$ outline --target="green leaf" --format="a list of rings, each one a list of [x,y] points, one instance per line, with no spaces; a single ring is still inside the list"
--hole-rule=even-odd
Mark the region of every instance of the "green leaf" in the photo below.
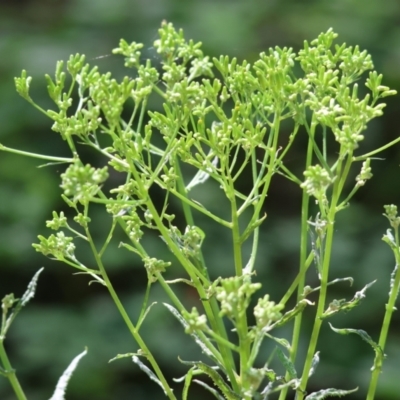
[[[280,348],[276,348],[277,355],[280,360],[284,366],[290,377],[290,379],[296,379],[297,377],[297,372],[294,365],[290,359],[286,356]]]
[[[193,372],[195,369],[195,367],[191,368],[190,368],[185,377],[185,381],[184,386],[182,393],[182,400],[187,400],[188,393],[191,382],[192,382]]]
[[[271,330],[274,328],[281,326],[285,324],[290,320],[294,318],[297,314],[301,313],[307,305],[313,305],[315,304],[306,299],[301,299],[292,310],[290,310],[283,315],[282,318],[272,325],[271,326],[269,330]]]
[[[374,349],[375,353],[379,353],[383,356],[383,352],[379,345],[373,341],[369,335],[363,330],[358,330],[349,328],[341,329],[337,329],[335,328],[329,323],[331,329],[335,332],[342,335],[347,335],[353,333],[358,335],[365,341]]]
[[[220,375],[214,368],[200,361],[196,362],[191,362],[180,360],[183,364],[188,365],[194,366],[208,376],[209,376],[225,397],[228,400],[240,400],[242,397],[234,393],[228,385]]]
[[[214,361],[218,364],[219,364],[214,355],[197,334],[193,332],[193,333],[190,334],[199,346],[203,352],[205,354]],[[183,326],[185,330],[189,329],[189,325],[179,312],[179,311],[172,306],[166,303],[162,303],[178,320]]]
[[[277,342],[278,343],[288,351],[290,352],[291,350],[291,346],[288,340],[284,338],[278,338],[271,335],[267,333],[264,333],[264,335]]]

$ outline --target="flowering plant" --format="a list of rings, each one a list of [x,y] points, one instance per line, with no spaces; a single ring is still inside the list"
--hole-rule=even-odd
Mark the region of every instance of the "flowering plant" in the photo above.
[[[192,382],[202,385],[218,399],[267,399],[273,393],[279,393],[280,400],[287,398],[288,389],[295,391],[298,400],[341,396],[355,391],[330,388],[307,394],[307,383],[319,363],[318,340],[321,325],[334,314],[350,310],[359,304],[372,282],[356,293],[352,300],[336,300],[327,305],[328,286],[351,278],[328,280],[337,213],[349,206],[352,197],[371,177],[374,156],[398,142],[399,138],[364,155],[361,145],[368,122],[381,115],[385,105],[380,99],[396,93],[382,84],[382,76],[374,71],[370,55],[356,47],[332,44],[337,36],[330,28],[296,54],[292,49],[276,47],[263,54],[253,64],[224,56],[212,60],[201,51],[201,44],[186,40],[171,24],[163,23],[154,46],[162,62],[157,66],[141,57],[142,44],[122,40],[113,52],[124,57],[126,67],[135,70],[134,78],[126,77],[119,81],[86,63],[84,55],[71,56],[67,63],[58,62],[54,78],[46,75],[48,91],[56,109],[46,110],[32,100],[29,93],[30,78],[25,71],[15,81],[18,93],[53,121],[52,130],[60,134],[71,150],[71,158],[25,153],[2,145],[0,149],[69,165],[61,175],[62,198],[75,214],[72,221],[61,212],[54,212],[46,226],[57,232],[47,237],[41,235],[34,249],[88,275],[107,290],[139,347],[137,353],[126,354],[161,387],[169,399],[177,398],[139,329],[153,306],[148,301],[151,288],[160,284],[170,299],[164,306],[181,322],[185,331],[199,346],[209,361],[181,361],[189,367],[183,381],[182,399],[187,399]],[[298,273],[282,299],[271,299],[269,294],[259,295],[261,286],[256,277],[255,264],[258,250],[260,225],[267,222],[265,202],[273,179],[280,174],[298,187],[302,197]],[[119,247],[138,256],[147,272],[148,283],[141,311],[135,322],[131,319],[110,279],[103,258],[118,226],[127,236]],[[230,238],[233,258],[230,277],[214,277],[202,248],[209,234],[196,224],[196,214],[201,214],[214,224],[223,227]],[[382,364],[385,342],[400,283],[400,271],[396,268],[392,275],[389,300],[378,345],[363,330],[331,328],[338,334],[356,333],[370,343],[376,355],[367,399],[373,399]],[[229,212],[199,202],[194,189],[208,180],[216,182],[216,189],[223,192]],[[91,230],[91,208],[101,205],[111,217],[103,243],[95,242]],[[302,329],[302,311],[311,307],[315,309],[315,319],[305,360],[300,361],[297,356]],[[386,205],[385,213],[395,233],[388,231],[384,238],[394,252],[397,266],[400,261],[397,208]],[[285,161],[294,141],[307,140],[301,174],[289,168]],[[15,378],[2,345],[9,323],[6,315],[15,299],[6,296],[3,300],[3,323],[0,352],[6,377]],[[143,244],[143,237],[155,233],[160,236],[160,246],[167,246],[172,256],[169,260],[160,259]],[[201,303],[190,310],[174,289],[176,284],[188,285],[196,290]],[[98,151],[105,158],[104,166],[96,168],[82,161],[79,150],[82,144]],[[83,243],[90,247],[94,259],[89,266],[81,261],[74,250]],[[276,347],[269,361],[258,359],[260,347],[264,341],[276,342]],[[306,272],[313,263],[321,285],[313,288],[306,285]],[[279,336],[279,326],[294,324],[291,342]],[[248,192],[239,191],[237,182],[244,174],[253,182]],[[271,366],[272,358],[277,358],[287,373],[281,377]],[[172,211],[171,204],[179,204],[183,225]],[[360,98],[359,87],[366,72],[365,87],[369,92]],[[246,241],[251,241],[251,252],[247,260],[243,251]],[[195,379],[198,375],[207,375],[214,385]],[[163,196],[161,202],[151,194],[155,186]],[[180,276],[172,280],[166,276],[171,268]],[[295,296],[294,308],[287,310],[288,300]],[[292,127],[289,136],[282,129],[282,124]],[[110,173],[118,175],[120,182],[110,181]],[[308,296],[318,292],[318,299],[313,303]],[[353,167],[359,169],[356,179],[352,180]],[[151,106],[161,99],[162,109]],[[23,393],[13,385],[20,399]],[[295,365],[301,365],[301,373],[297,372]]]

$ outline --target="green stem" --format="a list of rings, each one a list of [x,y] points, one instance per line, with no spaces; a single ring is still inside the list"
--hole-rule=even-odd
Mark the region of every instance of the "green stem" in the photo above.
[[[208,330],[207,333],[208,334],[218,343],[229,348],[233,351],[240,353],[240,348],[228,340],[224,338],[221,337],[212,330]]]
[[[341,201],[341,202],[338,207],[338,211],[342,210],[343,209],[348,206],[349,202],[351,199],[359,189],[362,186],[360,186],[356,184],[348,195],[345,199],[346,200]]]
[[[139,316],[137,320],[136,327],[137,331],[139,331],[142,323],[143,323],[145,315],[146,315],[147,307],[150,294],[151,286],[151,282],[152,281],[148,280],[141,310]]]
[[[400,141],[400,136],[392,141],[381,147],[372,151],[361,156],[355,157],[354,156],[353,161],[362,161],[389,148]]]
[[[227,228],[231,229],[231,223],[215,215],[202,206],[200,203],[196,203],[192,200],[191,200],[187,197],[183,196],[180,192],[173,189],[172,188],[169,192],[178,198],[183,202],[181,203],[185,203],[189,205],[193,208],[212,219],[223,226],[227,227]]]
[[[7,147],[1,144],[0,145],[0,150],[5,151],[19,155],[46,160],[49,161],[64,163],[71,163],[75,161],[74,158],[69,158],[50,156],[36,153],[28,152]]]
[[[163,277],[161,273],[156,272],[156,276],[157,280],[163,288],[177,309],[182,315],[187,310],[173,291]],[[203,332],[198,332],[197,334],[200,338],[202,342],[210,351],[213,355],[217,361],[219,365],[223,366],[224,364],[221,355],[218,351],[210,341],[204,334]],[[142,258],[149,257],[146,251],[140,243],[136,241],[131,239],[133,243],[136,248],[138,253]],[[143,305],[138,321],[137,326],[137,330],[139,330],[141,324],[142,324],[145,313],[145,308]],[[144,304],[147,304],[150,290],[150,281],[147,286],[144,302]],[[126,232],[126,227],[124,221],[118,217],[118,221],[124,231]]]
[[[157,273],[157,278],[160,284],[163,288],[175,306],[181,314],[186,310],[184,306],[164,279],[161,274]],[[225,361],[221,358],[221,354],[218,351],[206,336],[201,332],[197,332],[197,334],[200,338],[202,342],[211,352],[219,364],[223,366]]]
[[[178,190],[182,197],[183,198],[187,198],[187,192],[185,186],[183,177],[178,160],[175,160],[174,168],[175,166],[175,172],[178,176],[177,183]],[[181,200],[181,202],[186,222],[190,226],[195,226],[194,220],[191,208],[187,202]],[[202,271],[205,271],[209,280],[208,271],[205,262],[203,254],[202,249],[200,249],[198,255],[201,266]]]
[[[243,272],[243,264],[241,247],[242,243],[239,226],[239,221],[238,219],[236,203],[234,195],[232,195],[231,203],[232,219],[232,231],[233,251],[234,257],[235,273],[238,277],[242,276]]]
[[[252,274],[256,258],[259,241],[259,227],[254,229],[253,237],[251,255],[249,260],[244,270],[245,274]],[[254,184],[255,186],[258,179],[257,168],[257,161],[254,152],[251,157],[253,186]],[[254,196],[257,198],[259,194],[258,186],[254,192]],[[239,210],[238,211],[238,215],[240,215]],[[252,195],[250,193],[249,197]]]
[[[97,264],[101,272],[102,277],[113,300],[124,321],[132,335],[147,359],[148,359],[154,371],[161,383],[165,392],[169,399],[177,400],[171,389],[155,359],[133,323],[132,322],[123,305],[114,289],[98,253],[90,234],[89,230],[86,228],[85,230],[94,256]]]
[[[337,189],[339,196],[342,191],[346,182],[348,175],[350,171],[351,166],[353,162],[352,155],[352,153],[349,153],[346,157],[346,162],[342,173],[340,173],[340,167],[338,167],[338,174],[340,174],[340,183]],[[338,211],[336,208],[336,212]]]
[[[209,281],[187,258],[176,244],[171,238],[167,229],[164,225],[151,199],[148,197],[147,190],[142,182],[135,166],[131,162],[130,168],[138,186],[139,192],[145,194],[144,198],[146,202],[146,205],[151,214],[158,229],[170,250],[186,271],[191,279],[199,295],[206,313],[211,325],[212,329],[216,332],[223,338],[227,339],[227,335],[223,320],[219,315],[220,311],[215,297],[208,298],[205,287],[209,285]],[[225,362],[225,368],[232,386],[234,390],[238,391],[238,385],[235,376],[235,367],[232,350],[224,346],[219,345],[220,352]]]
[[[250,382],[246,378],[248,367],[249,369],[248,362],[250,355],[251,345],[248,334],[248,329],[247,316],[245,312],[237,313],[236,323],[236,327],[239,340],[240,364],[240,375],[241,379],[242,393],[247,392],[250,386]],[[236,197],[234,193],[234,183],[231,177],[229,177],[229,186],[230,192],[227,196],[230,201],[231,205],[232,231],[233,253],[234,257],[235,275],[240,278],[243,274],[242,243],[239,224],[238,211],[236,201]],[[248,396],[244,395],[243,399],[250,399]]]
[[[308,268],[307,261],[308,224],[309,206],[309,196],[305,190],[303,189],[301,215],[301,235],[298,285],[297,292],[297,302],[299,302],[302,298],[305,282],[305,274]],[[302,317],[302,313],[299,313],[295,318],[294,329],[293,329],[290,359],[293,364],[295,364],[300,336]],[[311,124],[312,127],[308,143],[306,162],[305,167],[305,171],[311,165],[313,153],[313,147],[315,130],[316,124]],[[288,388],[287,386],[280,392],[279,400],[283,400],[286,399]],[[291,377],[289,372],[286,372],[285,380],[289,381]]]
[[[367,400],[372,400],[374,399],[379,377],[381,372],[384,355],[384,350],[389,330],[392,314],[396,309],[395,305],[400,288],[400,259],[399,240],[398,229],[396,229],[396,241],[395,256],[397,269],[393,285],[391,289],[388,303],[386,305],[386,310],[379,338],[379,345],[381,352],[377,351],[375,357],[373,369],[367,396]]]
[[[117,222],[117,221],[114,217],[112,223],[112,224],[109,232],[105,241],[104,242],[102,247],[99,253],[99,257],[101,258],[111,241]],[[102,195],[104,195],[103,193]]]
[[[249,224],[250,225],[258,220],[260,214],[269,189],[270,184],[275,171],[277,159],[279,130],[280,128],[280,117],[281,113],[278,109],[274,116],[273,127],[270,135],[268,139],[267,149],[256,182],[250,194],[237,212],[238,217],[253,200],[255,195],[258,194],[258,189],[262,184],[263,186],[262,190],[259,196],[259,200],[255,202],[253,215]],[[265,176],[263,176],[265,168],[267,168],[267,172]]]
[[[7,355],[6,351],[4,347],[4,341],[2,338],[0,341],[0,359],[6,373],[6,377],[8,378],[16,396],[18,400],[25,400],[27,399],[19,382],[14,369],[12,367]]]
[[[297,400],[303,400],[308,380],[313,358],[315,353],[322,321],[321,317],[324,311],[326,299],[328,283],[330,262],[333,242],[334,230],[334,224],[336,211],[336,207],[340,194],[340,180],[335,182],[332,196],[332,200],[329,211],[327,221],[328,224],[326,236],[324,255],[321,274],[321,284],[318,301],[317,312],[316,312],[314,324],[308,349],[300,385],[297,394]]]
[[[282,298],[279,303],[285,305],[299,284],[300,280],[301,281],[302,277],[306,272],[310,266],[314,258],[314,256],[313,252],[310,252],[305,262],[305,267],[299,271],[299,272],[293,281],[291,285]]]

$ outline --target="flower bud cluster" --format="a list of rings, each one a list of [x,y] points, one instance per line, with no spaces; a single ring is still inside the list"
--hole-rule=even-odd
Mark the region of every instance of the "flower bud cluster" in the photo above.
[[[257,304],[254,308],[254,315],[256,319],[256,324],[258,328],[262,329],[268,326],[272,323],[278,320],[282,317],[281,311],[285,306],[281,304],[275,304],[275,302],[269,300],[269,296],[267,293],[263,298],[259,298]]]
[[[216,297],[221,305],[221,316],[225,315],[232,319],[239,319],[246,311],[250,302],[252,294],[261,288],[261,283],[251,283],[248,277],[238,277],[236,276],[220,280],[220,285],[215,288]]]

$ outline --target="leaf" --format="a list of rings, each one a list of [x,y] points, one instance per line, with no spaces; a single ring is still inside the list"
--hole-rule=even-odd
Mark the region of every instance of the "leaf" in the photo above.
[[[21,299],[15,299],[12,294],[7,296],[2,300],[3,316],[3,320],[0,333],[3,338],[5,338],[6,333],[10,326],[13,321],[19,312],[34,296],[36,289],[38,279],[40,274],[45,268],[40,268],[35,274],[32,278],[28,285],[26,290]],[[7,310],[5,313],[4,311],[11,307],[15,302],[16,304],[14,308],[11,313],[5,321]],[[6,308],[5,306],[6,300],[9,304]],[[12,303],[10,301],[12,297]]]
[[[270,381],[260,394],[264,397],[262,397],[263,400],[267,400],[268,399],[268,395],[271,393],[273,386],[274,382]]]
[[[283,347],[290,352],[291,350],[291,346],[287,339],[283,338],[278,338],[271,335],[267,333],[264,333],[264,335],[280,344]]]
[[[193,366],[187,373],[185,377],[185,381],[184,386],[182,393],[182,400],[187,400],[187,397],[189,389],[192,379],[194,368]]]
[[[332,281],[328,282],[327,286],[329,286],[340,282],[344,282],[346,281],[350,282],[350,286],[352,286],[354,282],[354,279],[351,277],[347,277],[343,278],[339,278],[335,279]],[[311,293],[317,291],[321,289],[321,286],[317,287],[312,289],[311,288],[307,290],[305,295],[307,295],[307,296]]]
[[[297,377],[297,373],[294,365],[290,359],[286,356],[280,348],[278,348],[276,349],[277,355],[278,357],[284,366],[290,377],[290,379],[296,379]]]
[[[223,394],[227,400],[240,400],[241,398],[239,395],[235,394],[224,380],[216,370],[216,369],[204,363],[199,361],[195,362],[184,361],[180,359],[183,364],[188,365],[195,366],[199,370],[211,378],[214,383],[220,390]]]
[[[317,351],[314,355],[312,360],[312,364],[309,373],[309,377],[313,375],[314,374],[316,369],[318,365],[320,360],[319,355],[319,351]]]
[[[210,386],[203,382],[196,379],[192,381],[195,382],[201,386],[202,386],[207,390],[213,394],[218,400],[224,400],[224,397],[218,393],[218,391],[210,387]]]
[[[144,313],[141,317],[139,321],[137,322],[136,327],[136,328],[138,332],[140,328],[142,323],[143,323],[148,314],[153,306],[157,304],[157,302],[153,302],[147,307]]]
[[[212,167],[208,166],[205,171],[201,170],[198,170],[198,171],[190,182],[186,187],[186,191],[188,192],[194,187],[207,181],[210,175],[213,171],[213,167],[214,169],[217,167],[218,163],[218,157],[214,157],[211,163]]]
[[[382,240],[390,246],[393,251],[395,251],[397,247],[396,241],[392,233],[391,234],[391,229],[388,229],[386,233],[387,234],[383,236]]]
[[[22,307],[26,305],[34,296],[36,289],[38,279],[40,274],[44,269],[43,266],[42,268],[38,270],[29,283],[27,287],[27,289],[23,295],[20,301],[20,306]]]
[[[373,285],[377,281],[375,280],[366,285],[363,289],[355,293],[353,299],[347,302],[343,300],[336,300],[332,301],[326,311],[322,314],[321,319],[324,319],[333,315],[341,311],[348,311],[359,305],[361,301],[365,298],[365,293],[367,289]]]
[[[64,372],[60,378],[57,384],[55,391],[53,395],[49,400],[64,400],[65,391],[69,381],[73,373],[82,357],[84,357],[87,353],[87,349],[84,350],[84,351],[74,358],[68,367]]]
[[[328,397],[340,397],[356,392],[358,389],[358,387],[352,390],[344,390],[336,389],[332,388],[319,391],[306,396],[305,400],[322,400]]]
[[[264,400],[268,399],[268,395],[275,392],[279,392],[288,387],[290,387],[295,390],[297,389],[300,384],[300,380],[298,379],[293,379],[289,381],[274,387],[274,382],[270,382],[263,390],[260,395],[262,395]]]
[[[284,314],[281,318],[268,328],[271,330],[276,327],[278,327],[285,324],[290,320],[296,316],[298,314],[303,311],[304,308],[308,305],[314,305],[314,303],[313,303],[307,299],[301,299],[292,310],[290,310]]]
[[[153,372],[143,363],[140,360],[135,354],[133,357],[132,355],[132,361],[139,366],[140,369],[147,374],[149,378],[160,386],[163,390],[165,395],[167,395],[167,394],[162,383],[161,382]]]
[[[394,269],[392,273],[391,272],[390,282],[390,286],[389,297],[391,297],[393,291],[395,286],[395,280],[398,268],[399,267],[398,264],[396,264]],[[395,294],[396,298],[396,300],[399,293],[399,292]],[[399,288],[398,289],[399,291]]]
[[[251,223],[247,226],[240,239],[242,244],[244,242],[245,242],[252,232],[260,226],[267,217],[267,214],[264,214],[262,217]]]
[[[134,353],[126,353],[124,354],[119,354],[113,358],[108,361],[110,363],[119,359],[130,357],[141,355],[143,355],[144,354]]]
[[[365,341],[374,349],[375,353],[379,353],[383,355],[383,352],[379,345],[373,341],[369,335],[363,330],[349,329],[351,328],[343,329],[337,329],[335,328],[329,323],[331,329],[335,332],[342,335],[346,335],[349,334],[354,333],[358,335]]]
[[[215,357],[208,347],[207,347],[196,333],[191,333],[190,335],[192,336],[203,352],[205,354],[213,360],[218,364],[219,364],[218,360]],[[189,326],[188,324],[179,312],[179,311],[172,306],[166,303],[163,303],[166,308],[176,317],[183,326],[185,329]]]

